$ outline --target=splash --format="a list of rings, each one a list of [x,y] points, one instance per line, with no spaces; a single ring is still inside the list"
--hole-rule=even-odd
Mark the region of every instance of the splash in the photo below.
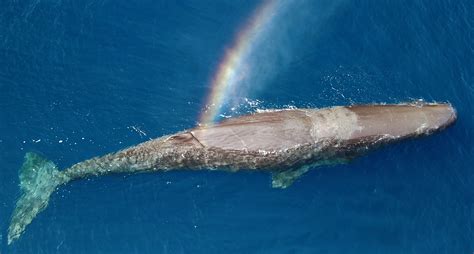
[[[213,123],[219,115],[223,106],[234,98],[238,92],[239,85],[248,77],[249,73],[251,56],[258,44],[258,42],[264,38],[270,27],[278,9],[278,5],[276,0],[269,0],[263,2],[243,27],[238,33],[231,47],[224,55],[212,80],[210,93],[206,101],[207,108],[200,117],[200,123],[205,125]]]

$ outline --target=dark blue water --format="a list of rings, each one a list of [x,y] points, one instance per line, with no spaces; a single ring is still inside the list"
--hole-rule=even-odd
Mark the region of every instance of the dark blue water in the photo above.
[[[427,138],[405,142],[374,152],[347,165],[317,168],[308,173],[287,190],[271,189],[269,176],[263,173],[183,172],[111,176],[74,182],[61,188],[52,197],[48,208],[37,217],[18,241],[7,247],[6,233],[10,216],[19,195],[18,171],[26,151],[38,151],[64,168],[76,162],[194,126],[204,106],[211,78],[223,54],[242,25],[260,3],[253,1],[159,1],[51,0],[19,1],[3,0],[0,7],[0,253],[426,253],[474,253],[474,4],[473,0],[340,1],[329,10],[329,1],[298,1],[288,5],[290,15],[279,21],[286,25],[276,37],[288,39],[283,43],[274,45],[285,58],[285,63],[269,71],[272,80],[250,94],[248,99],[261,101],[259,108],[286,107],[319,107],[356,103],[409,101],[415,99],[451,102],[458,110],[458,123],[449,130]],[[239,113],[246,113],[250,108],[243,104]]]

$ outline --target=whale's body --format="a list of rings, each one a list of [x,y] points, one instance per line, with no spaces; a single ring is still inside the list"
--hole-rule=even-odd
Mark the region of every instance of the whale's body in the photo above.
[[[72,180],[112,173],[124,173],[162,171],[182,169],[202,169],[235,171],[244,169],[272,172],[272,187],[286,188],[313,165],[343,162],[376,147],[411,137],[426,135],[445,128],[456,121],[456,112],[450,104],[436,104],[416,103],[411,104],[377,105],[359,105],[318,109],[298,109],[267,111],[229,119],[217,124],[199,127],[145,142],[105,156],[93,158],[76,164],[65,170],[58,171],[55,165],[35,154],[28,153],[20,173],[20,185],[24,193],[17,203],[8,232],[8,243],[18,238],[35,216],[47,206],[50,194],[59,186]]]

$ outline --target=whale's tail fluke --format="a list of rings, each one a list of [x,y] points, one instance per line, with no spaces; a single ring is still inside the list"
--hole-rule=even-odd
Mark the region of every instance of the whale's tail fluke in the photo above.
[[[36,216],[36,215],[47,207],[50,196],[59,185],[66,183],[69,179],[57,169],[56,165],[52,162],[43,158],[35,153],[27,153],[25,156],[25,160],[19,172],[20,186],[22,194],[16,204],[8,231],[8,244],[10,244],[19,237]]]

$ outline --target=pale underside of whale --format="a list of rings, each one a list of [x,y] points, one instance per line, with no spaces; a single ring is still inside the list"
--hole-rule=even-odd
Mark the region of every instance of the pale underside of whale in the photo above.
[[[9,228],[8,237],[9,244],[20,236],[36,215],[47,207],[50,196],[57,187],[73,180],[107,174],[162,171],[185,169],[198,170],[202,169],[235,171],[240,170],[252,170],[269,171],[272,175],[272,187],[286,188],[311,168],[319,165],[345,162],[367,151],[380,146],[408,138],[427,135],[445,128],[456,121],[456,112],[450,104],[440,103],[412,103],[414,104],[370,105],[359,105],[314,109],[271,110],[229,119],[217,124],[203,126],[155,139],[112,153],[80,162],[64,170],[59,171],[52,162],[32,153],[26,154],[24,163],[20,171],[20,184],[23,194],[17,202]]]

